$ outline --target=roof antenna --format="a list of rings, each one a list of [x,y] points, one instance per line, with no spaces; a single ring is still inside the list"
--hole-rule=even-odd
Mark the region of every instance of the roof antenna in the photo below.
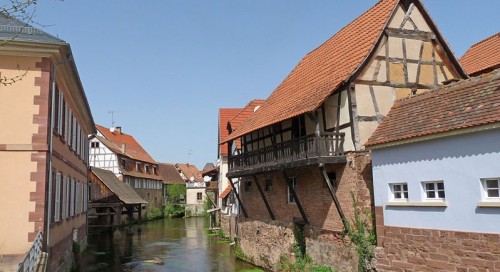
[[[113,111],[108,111],[108,114],[111,114],[111,127],[115,127],[115,123],[114,116],[115,111],[111,110]]]

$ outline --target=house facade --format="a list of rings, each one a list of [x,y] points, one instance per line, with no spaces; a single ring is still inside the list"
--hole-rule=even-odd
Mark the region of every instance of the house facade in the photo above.
[[[73,242],[79,243],[84,249],[86,244],[87,230],[87,220],[86,215],[87,205],[88,135],[95,133],[94,122],[69,44],[62,40],[29,25],[11,18],[0,16],[0,37],[3,41],[0,50],[0,72],[2,76],[0,87],[0,123],[3,128],[0,133],[0,168],[3,173],[0,178],[0,233],[6,234],[0,236],[0,255],[15,259],[25,268],[31,265],[25,258],[27,253],[35,244],[48,255],[47,268],[51,271],[65,271],[71,267]],[[3,267],[3,261],[0,270],[9,270],[13,267]]]
[[[186,196],[185,215],[186,217],[193,216],[198,216],[202,215],[205,210],[204,204],[207,198],[206,191],[206,185],[200,172],[195,165],[187,163],[185,164],[177,163],[176,167],[180,174],[181,178],[185,181],[186,187]]]
[[[159,165],[135,139],[130,135],[122,132],[120,127],[112,128],[107,128],[96,124],[97,131],[97,135],[91,138],[89,143],[90,151],[90,156],[89,160],[91,166],[111,171],[123,182],[128,184],[138,193],[140,197],[148,202],[146,206],[147,212],[154,208],[161,209],[163,204],[163,185],[162,178],[159,174]]]
[[[467,77],[420,1],[382,0],[303,58],[257,111],[237,127],[223,142],[230,145],[229,150],[237,150],[237,146],[241,144],[241,151],[228,156],[229,169],[227,176],[240,181],[240,187],[237,195],[241,212],[238,226],[239,240],[242,250],[259,265],[268,268],[274,268],[282,255],[290,254],[291,244],[302,243],[304,251],[319,263],[330,265],[342,271],[356,270],[357,259],[354,247],[344,244],[342,234],[347,222],[351,222],[357,204],[362,211],[373,211],[373,190],[371,176],[371,154],[365,149],[364,144],[388,113],[395,100],[417,94],[424,93],[441,85],[446,81]],[[296,237],[293,230],[298,228],[305,234],[301,237]],[[279,236],[280,243],[272,242]]]
[[[392,271],[395,267],[418,271],[432,270],[447,271],[469,270],[496,271],[500,266],[500,171],[497,163],[500,158],[500,111],[498,107],[500,100],[500,69],[488,74],[454,83],[421,95],[398,101],[367,143],[372,152],[374,193],[378,244],[378,271]]]

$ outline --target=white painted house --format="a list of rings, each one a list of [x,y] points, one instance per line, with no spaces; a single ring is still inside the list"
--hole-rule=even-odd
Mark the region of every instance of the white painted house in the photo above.
[[[432,259],[428,252],[440,253],[439,268],[452,271],[457,267],[490,268],[500,264],[500,191],[500,68],[491,73],[454,83],[432,91],[396,102],[389,113],[365,145],[372,150],[373,181],[378,243],[388,252],[397,252],[398,259],[410,266],[412,256],[418,256],[426,261]],[[487,255],[492,259],[473,261],[476,254]],[[388,262],[389,267],[397,264]]]

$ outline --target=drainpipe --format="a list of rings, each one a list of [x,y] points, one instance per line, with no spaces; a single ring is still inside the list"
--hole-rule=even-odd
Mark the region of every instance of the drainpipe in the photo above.
[[[48,167],[48,174],[47,207],[46,227],[45,240],[45,249],[48,253],[50,242],[50,225],[52,214],[51,215],[52,193],[52,187],[53,173],[52,169],[53,155],[53,142],[54,118],[55,114],[54,110],[55,106],[56,79],[56,69],[57,65],[67,63],[72,59],[70,55],[68,59],[60,62],[54,63],[52,68],[51,81],[50,97],[51,103],[50,111],[49,132],[49,144],[48,149],[49,154]]]

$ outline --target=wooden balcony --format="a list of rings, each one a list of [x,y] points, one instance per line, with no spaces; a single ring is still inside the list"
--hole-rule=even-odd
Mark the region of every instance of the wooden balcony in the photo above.
[[[344,155],[343,146],[345,133],[330,133],[326,132],[321,134],[320,136],[310,135],[271,145],[257,150],[245,152],[237,155],[233,155],[229,157],[229,169],[227,177],[231,178],[252,175],[264,172],[311,165],[322,163],[345,163],[346,159]]]

